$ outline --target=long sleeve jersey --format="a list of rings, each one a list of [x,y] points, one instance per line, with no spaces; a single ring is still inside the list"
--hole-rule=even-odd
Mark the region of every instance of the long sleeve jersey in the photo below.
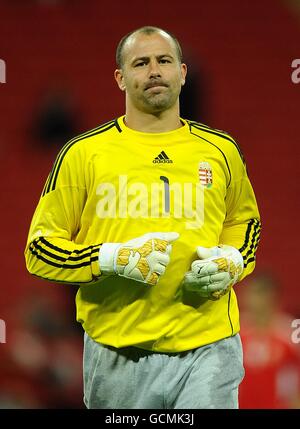
[[[254,193],[248,177],[244,161],[236,142],[226,133],[199,123],[181,119],[182,127],[169,132],[159,133],[144,133],[130,129],[124,123],[123,116],[72,139],[62,148],[48,177],[31,223],[25,254],[27,268],[33,274],[49,280],[80,285],[76,297],[77,319],[86,331],[95,341],[116,347],[133,346],[161,352],[177,352],[192,349],[236,334],[239,330],[239,312],[234,289],[217,301],[202,298],[195,292],[188,292],[182,286],[183,277],[197,257],[196,246],[212,247],[222,243],[238,248],[244,258],[244,277],[253,271],[260,230],[260,218]],[[101,274],[98,258],[100,246],[104,243],[122,243],[149,232],[164,232],[175,231],[181,235],[172,245],[171,261],[157,285],[151,286],[115,275],[107,276]]]

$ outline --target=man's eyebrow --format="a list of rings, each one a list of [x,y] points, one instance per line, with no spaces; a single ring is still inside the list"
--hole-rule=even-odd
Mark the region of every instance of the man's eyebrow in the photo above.
[[[158,59],[161,59],[167,57],[173,59],[174,58],[173,55],[169,54],[165,54],[157,56]]]
[[[149,57],[147,56],[143,56],[141,57],[137,57],[133,59],[132,63],[134,63],[138,61],[145,61],[149,60]],[[161,59],[167,57],[173,59],[173,56],[170,54],[163,54],[161,55],[157,55],[156,57],[157,59]]]
[[[149,57],[144,56],[142,57],[137,57],[133,59],[132,63],[139,61],[144,61],[149,60]]]

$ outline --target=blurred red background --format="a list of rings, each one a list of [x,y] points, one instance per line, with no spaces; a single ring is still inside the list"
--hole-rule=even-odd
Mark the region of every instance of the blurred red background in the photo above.
[[[300,318],[300,292],[296,274],[300,225],[299,214],[299,112],[300,84],[292,83],[292,60],[300,57],[300,14],[292,1],[276,0],[258,1],[220,0],[195,2],[191,0],[153,3],[134,0],[128,3],[117,0],[113,2],[87,1],[1,1],[0,3],[0,58],[6,62],[6,83],[0,85],[1,226],[1,254],[2,280],[0,290],[0,318],[6,321],[8,344],[16,326],[23,320],[16,309],[35,296],[51,296],[54,311],[70,313],[75,322],[72,287],[51,284],[32,277],[26,272],[23,254],[31,218],[46,178],[59,148],[55,145],[44,146],[38,142],[33,130],[37,111],[48,92],[56,91],[68,100],[69,106],[74,107],[78,134],[124,113],[124,99],[113,79],[115,48],[121,37],[128,32],[143,25],[160,26],[174,33],[180,41],[186,54],[186,61],[204,86],[203,96],[199,95],[199,109],[203,116],[191,118],[228,132],[237,140],[245,156],[251,181],[255,190],[262,218],[263,231],[257,258],[257,266],[271,268],[281,284],[281,303],[285,310]],[[62,288],[68,291],[66,295],[61,293]]]

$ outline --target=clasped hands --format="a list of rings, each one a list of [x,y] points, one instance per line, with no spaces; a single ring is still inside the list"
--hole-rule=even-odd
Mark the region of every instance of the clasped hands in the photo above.
[[[170,255],[172,248],[172,242],[179,238],[179,234],[175,232],[159,232],[155,233],[147,233],[142,236],[124,243],[105,243],[100,247],[99,258],[100,269],[103,274],[116,274],[137,281],[151,285],[156,285],[163,274],[170,261]],[[209,248],[198,246],[197,251],[198,259],[191,264],[191,270],[186,273],[182,282],[182,286],[187,290],[196,292],[201,296],[208,299],[215,300],[219,299],[229,291],[232,286],[236,283],[243,270],[243,258],[239,251],[234,247],[227,245],[220,245]]]

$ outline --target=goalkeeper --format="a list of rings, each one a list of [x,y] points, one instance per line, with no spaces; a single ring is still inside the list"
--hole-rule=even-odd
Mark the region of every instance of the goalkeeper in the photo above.
[[[253,190],[247,174],[245,163],[237,144],[227,133],[181,117],[179,110],[179,95],[187,74],[187,67],[182,60],[181,46],[173,35],[157,27],[143,27],[123,37],[117,48],[115,79],[126,100],[125,114],[71,140],[62,148],[47,179],[31,223],[25,253],[28,272],[47,280],[77,285],[76,315],[84,330],[84,402],[87,408],[158,408],[185,409],[238,407],[238,388],[244,374],[238,308],[234,285],[253,271],[260,232],[260,218]]]

